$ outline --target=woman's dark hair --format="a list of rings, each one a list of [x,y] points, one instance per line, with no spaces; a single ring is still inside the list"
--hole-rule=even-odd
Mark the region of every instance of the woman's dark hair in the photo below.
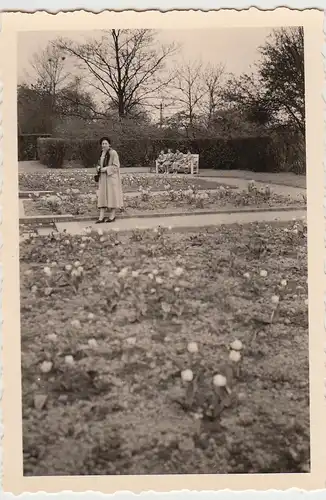
[[[101,138],[99,142],[100,144],[101,146],[102,144],[102,143],[105,139],[111,146],[111,141],[109,137],[105,136]]]

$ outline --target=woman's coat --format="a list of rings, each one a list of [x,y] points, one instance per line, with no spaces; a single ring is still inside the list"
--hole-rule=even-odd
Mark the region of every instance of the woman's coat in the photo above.
[[[118,153],[113,149],[111,149],[101,156],[100,164],[101,168],[106,168],[105,172],[100,173],[98,189],[98,208],[123,208],[123,196],[120,172],[120,163]]]

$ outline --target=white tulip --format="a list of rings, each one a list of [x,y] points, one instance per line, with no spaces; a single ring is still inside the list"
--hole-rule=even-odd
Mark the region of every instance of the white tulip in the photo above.
[[[73,366],[74,364],[74,359],[72,355],[66,355],[65,358],[65,363],[70,366]]]
[[[218,374],[213,377],[213,382],[214,386],[219,387],[226,387],[227,383],[227,381],[226,377],[220,374]]]
[[[51,371],[53,364],[51,361],[44,361],[41,365],[40,370],[41,368],[42,373],[49,373]]]
[[[237,339],[233,341],[230,345],[231,349],[235,351],[239,351],[242,350],[243,346],[242,342],[239,340]]]
[[[229,356],[230,361],[231,361],[236,363],[240,361],[241,357],[241,355],[239,351],[231,350]]]
[[[261,270],[260,272],[260,276],[263,277],[267,277],[267,273],[268,274],[266,270]]]
[[[181,372],[181,377],[183,382],[191,382],[193,379],[193,374],[192,370],[188,369],[186,369]]]
[[[179,267],[177,267],[174,272],[174,273],[176,276],[180,276],[182,275],[184,271],[183,268]]]
[[[52,272],[50,268],[49,267],[45,267],[44,269],[44,273],[48,276],[51,276]]]
[[[93,338],[88,340],[88,345],[92,348],[93,348],[97,347],[97,343],[96,339]]]
[[[198,347],[196,342],[190,342],[189,344],[188,342],[187,350],[191,353],[197,353],[198,351]]]

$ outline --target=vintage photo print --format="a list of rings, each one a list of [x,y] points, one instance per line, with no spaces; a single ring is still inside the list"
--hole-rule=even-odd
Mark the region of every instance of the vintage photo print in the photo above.
[[[322,227],[322,162],[323,150],[322,81],[322,12],[281,9],[269,12],[252,9],[248,11],[192,12],[148,12],[46,14],[13,14],[4,16],[2,47],[11,46],[11,57],[4,61],[4,310],[5,422],[4,485],[9,491],[122,490],[218,489],[319,488],[324,484],[323,453],[319,444],[325,439],[323,378]]]

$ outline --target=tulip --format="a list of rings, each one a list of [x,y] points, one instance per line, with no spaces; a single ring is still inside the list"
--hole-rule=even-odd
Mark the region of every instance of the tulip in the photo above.
[[[74,364],[74,359],[72,355],[69,355],[65,356],[65,363],[70,366],[73,366]]]
[[[233,341],[230,346],[232,350],[237,351],[238,351],[242,350],[243,346],[242,342],[239,340],[237,339]]]
[[[188,369],[186,369],[181,372],[181,377],[183,382],[191,382],[193,379],[193,374],[192,370]]]
[[[41,368],[42,373],[49,373],[51,370],[53,366],[53,363],[50,361],[44,361],[41,365],[40,370]]]
[[[214,386],[219,387],[226,387],[227,385],[227,381],[226,377],[220,374],[218,374],[213,377],[213,382]]]
[[[241,357],[241,355],[239,351],[231,350],[229,356],[230,361],[231,361],[236,363],[240,361]]]
[[[198,351],[198,347],[196,342],[190,342],[189,344],[188,342],[187,350],[191,353],[197,353]]]

